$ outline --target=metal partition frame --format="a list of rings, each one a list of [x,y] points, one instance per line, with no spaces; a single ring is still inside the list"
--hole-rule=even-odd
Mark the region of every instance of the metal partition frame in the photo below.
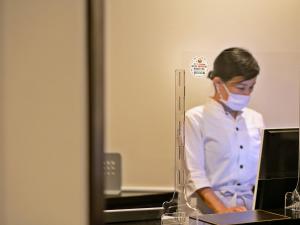
[[[88,122],[89,154],[89,225],[100,225],[104,224],[103,217],[104,200],[103,187],[103,163],[104,141],[104,101],[105,97],[104,84],[104,0],[86,0],[87,8],[87,49],[88,83]]]

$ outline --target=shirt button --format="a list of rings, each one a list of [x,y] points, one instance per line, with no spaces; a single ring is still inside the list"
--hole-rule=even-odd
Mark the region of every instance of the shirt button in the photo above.
[[[240,169],[243,169],[243,165],[240,165]]]
[[[239,129],[240,128],[236,127],[236,131],[239,131]]]
[[[240,145],[240,149],[243,149],[243,145]]]

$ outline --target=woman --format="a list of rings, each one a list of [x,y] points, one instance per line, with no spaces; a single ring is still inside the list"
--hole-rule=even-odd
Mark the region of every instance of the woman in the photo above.
[[[252,191],[255,184],[261,140],[261,131],[263,127],[263,120],[261,115],[253,110],[246,108],[249,102],[251,94],[256,83],[256,79],[259,72],[259,67],[256,60],[247,50],[240,48],[230,48],[225,50],[215,59],[213,71],[210,72],[208,77],[211,79],[215,88],[215,93],[206,104],[191,109],[186,113],[185,132],[185,138],[186,168],[188,173],[187,190],[188,195],[197,194],[200,198],[199,209],[204,213],[221,213],[245,211],[252,208],[253,193]]]

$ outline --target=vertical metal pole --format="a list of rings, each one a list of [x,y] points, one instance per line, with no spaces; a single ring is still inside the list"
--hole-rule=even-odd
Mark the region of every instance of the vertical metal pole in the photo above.
[[[104,104],[105,97],[104,84],[104,10],[104,0],[87,0],[87,30],[88,38],[87,45],[88,67],[88,87],[89,129],[89,187],[89,225],[100,225],[104,224],[103,212],[104,206],[104,194],[103,189],[104,174],[103,170],[104,134]]]

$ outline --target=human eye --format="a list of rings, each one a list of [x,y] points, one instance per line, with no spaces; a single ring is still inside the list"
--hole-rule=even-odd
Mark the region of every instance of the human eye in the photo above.
[[[246,89],[245,88],[244,86],[236,86],[237,89],[242,91]]]

